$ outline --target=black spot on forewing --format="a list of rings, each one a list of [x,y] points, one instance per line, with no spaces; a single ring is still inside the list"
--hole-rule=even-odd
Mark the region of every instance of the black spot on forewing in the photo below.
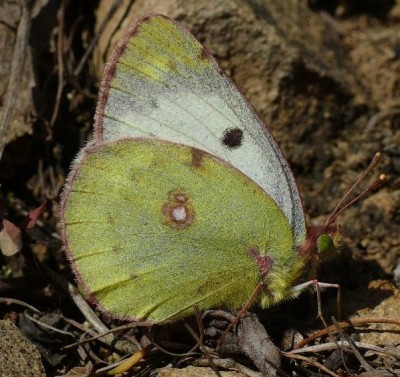
[[[243,132],[241,129],[237,128],[229,128],[231,129],[226,129],[222,138],[222,142],[224,146],[228,147],[230,149],[235,149],[241,146],[243,141]]]

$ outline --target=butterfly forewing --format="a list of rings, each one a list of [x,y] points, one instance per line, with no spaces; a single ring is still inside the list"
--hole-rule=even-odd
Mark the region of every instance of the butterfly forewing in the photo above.
[[[222,72],[215,60],[189,32],[168,18],[158,15],[153,15],[142,20],[115,49],[111,60],[104,73],[95,126],[95,139],[96,143],[109,142],[129,137],[139,137],[160,139],[201,149],[218,157],[240,170],[272,197],[287,218],[297,241],[302,241],[306,234],[304,215],[300,196],[292,173],[277,144],[256,113],[229,78]]]

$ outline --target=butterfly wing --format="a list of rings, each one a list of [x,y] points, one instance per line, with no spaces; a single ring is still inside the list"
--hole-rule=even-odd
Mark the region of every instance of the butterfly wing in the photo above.
[[[109,142],[128,137],[156,138],[186,145],[206,151],[222,159],[238,169],[254,181],[273,198],[287,218],[298,242],[304,240],[306,232],[304,215],[300,196],[292,173],[276,142],[254,110],[232,82],[223,72],[209,52],[186,30],[165,16],[155,15],[145,18],[129,32],[125,39],[120,42],[114,52],[111,61],[107,66],[103,78],[95,125],[95,139],[96,143]]]
[[[197,304],[200,309],[220,307],[241,308],[245,303],[262,277],[270,292],[268,305],[290,296],[293,283],[298,277],[304,262],[298,253],[293,252],[294,242],[292,231],[286,218],[274,201],[255,183],[239,171],[216,157],[190,147],[156,140],[130,139],[101,145],[87,146],[76,160],[65,189],[61,205],[63,221],[62,233],[65,247],[80,282],[96,300],[101,308],[121,318],[146,318],[156,323],[181,318],[193,312],[193,305]],[[266,263],[264,274],[260,274],[260,259]]]

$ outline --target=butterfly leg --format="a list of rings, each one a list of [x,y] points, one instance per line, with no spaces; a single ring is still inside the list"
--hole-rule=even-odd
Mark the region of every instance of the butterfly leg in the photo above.
[[[237,323],[240,319],[248,310],[256,298],[262,288],[264,292],[266,288],[263,282],[259,282],[253,291],[247,302],[245,304],[240,310],[238,314],[236,316],[234,320],[232,320],[228,327],[225,330],[221,336],[218,340],[217,345],[217,349],[220,347],[223,342],[226,335]]]
[[[320,281],[313,279],[301,284],[299,284],[293,287],[294,292],[300,293],[310,286],[314,286],[316,291],[317,299],[317,304],[318,316],[327,328],[326,322],[324,318],[322,313],[321,296],[321,289],[330,288],[337,288],[337,304],[338,312],[337,314],[339,321],[342,315],[341,304],[342,304],[341,299],[341,288],[339,284],[318,282]]]

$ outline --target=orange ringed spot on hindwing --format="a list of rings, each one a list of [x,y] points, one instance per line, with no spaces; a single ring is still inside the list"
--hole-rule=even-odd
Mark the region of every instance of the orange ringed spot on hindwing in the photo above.
[[[191,225],[195,218],[195,214],[194,209],[190,202],[188,194],[182,190],[176,190],[170,191],[166,202],[161,209],[165,219],[165,223],[169,226],[173,228],[180,229],[184,229]]]

